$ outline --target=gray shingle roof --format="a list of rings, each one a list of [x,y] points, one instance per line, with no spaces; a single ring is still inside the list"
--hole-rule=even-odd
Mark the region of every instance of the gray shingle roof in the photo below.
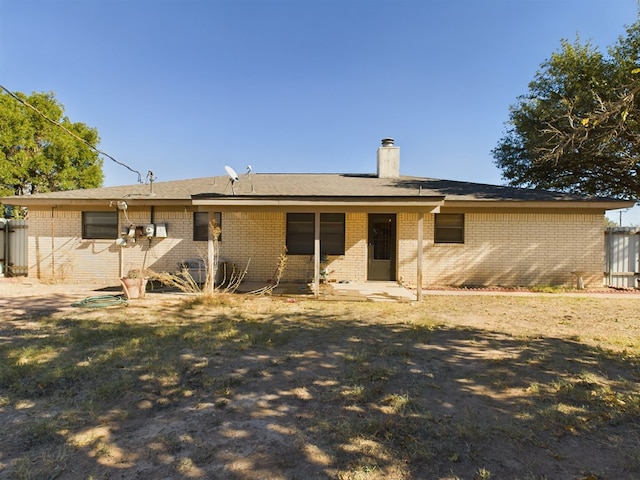
[[[358,174],[266,174],[256,173],[242,176],[233,186],[236,198],[286,198],[303,197],[310,200],[316,197],[348,198],[353,197],[389,198],[444,197],[446,202],[467,201],[473,202],[510,201],[533,202],[610,202],[621,203],[616,208],[631,206],[632,202],[538,190],[418,177],[402,176],[395,178],[379,178],[374,175]],[[0,198],[3,203],[12,204],[78,203],[85,201],[130,199],[148,202],[163,202],[190,203],[192,199],[216,199],[233,197],[232,186],[227,175],[183,180],[156,182],[152,185],[143,184],[43,193],[18,198],[10,197]]]

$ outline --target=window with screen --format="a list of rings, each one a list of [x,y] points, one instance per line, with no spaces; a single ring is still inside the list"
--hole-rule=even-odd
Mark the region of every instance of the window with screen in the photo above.
[[[291,255],[314,255],[315,217],[314,213],[289,213],[287,216],[287,224],[286,239],[287,253]],[[345,251],[345,213],[320,213],[320,246],[322,255],[343,255]]]
[[[116,239],[118,236],[118,211],[109,211],[107,212],[82,212],[82,239]]]
[[[194,212],[193,217],[193,241],[208,241],[209,218],[209,212]],[[215,222],[218,227],[222,228],[221,221],[221,212],[214,212],[214,218]],[[218,242],[222,240],[222,235],[220,234],[218,238]]]
[[[435,226],[434,230],[435,234],[435,243],[464,243],[464,224],[465,219],[464,214],[435,214]]]

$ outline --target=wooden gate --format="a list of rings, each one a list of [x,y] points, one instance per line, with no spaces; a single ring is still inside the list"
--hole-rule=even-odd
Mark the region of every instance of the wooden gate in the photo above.
[[[617,288],[638,288],[638,279],[640,275],[640,229],[633,227],[613,227],[607,229],[605,235],[606,263],[606,281],[609,286]]]
[[[28,225],[26,220],[10,219],[0,219],[0,276],[26,276],[28,272],[28,258],[27,254],[28,248]]]

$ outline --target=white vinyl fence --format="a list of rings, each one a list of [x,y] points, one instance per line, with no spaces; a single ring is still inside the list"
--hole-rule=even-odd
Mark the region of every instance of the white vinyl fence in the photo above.
[[[28,272],[28,258],[27,254],[28,240],[28,225],[26,220],[8,219],[0,219],[0,276],[26,276]]]
[[[605,281],[608,286],[618,288],[639,288],[638,279],[640,276],[640,229],[635,227],[614,227],[606,229],[605,238],[606,262]]]

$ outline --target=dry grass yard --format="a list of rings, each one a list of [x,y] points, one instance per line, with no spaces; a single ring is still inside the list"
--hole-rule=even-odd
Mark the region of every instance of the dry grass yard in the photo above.
[[[614,298],[591,296],[428,295],[422,304],[323,301],[220,295],[213,298],[157,297],[111,308],[3,311],[0,330],[0,479],[226,479],[231,480],[338,479],[342,480],[415,479],[640,479],[640,295],[622,295]]]

